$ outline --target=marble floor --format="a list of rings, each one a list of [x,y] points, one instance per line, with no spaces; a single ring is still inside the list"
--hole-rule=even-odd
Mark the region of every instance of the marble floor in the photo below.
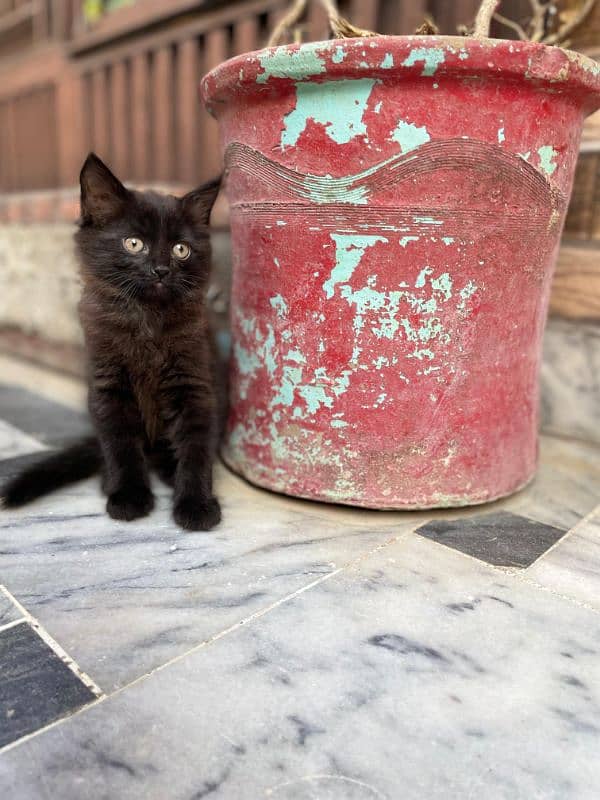
[[[599,798],[600,774],[600,446],[543,435],[539,476],[524,492],[488,506],[443,512],[368,512],[295,500],[256,490],[219,465],[216,482],[225,520],[213,533],[182,534],[169,519],[169,490],[157,484],[158,508],[148,519],[126,525],[106,518],[96,481],[86,481],[17,511],[0,511],[0,796],[17,800],[261,800],[384,800]],[[86,425],[82,414],[18,386],[0,386],[0,481]]]

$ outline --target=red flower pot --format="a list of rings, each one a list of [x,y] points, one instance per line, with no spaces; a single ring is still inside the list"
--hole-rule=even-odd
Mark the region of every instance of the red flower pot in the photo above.
[[[378,508],[418,508],[479,503],[513,492],[531,480],[536,466],[540,350],[552,273],[575,168],[583,117],[600,106],[600,67],[581,55],[532,43],[450,37],[381,37],[272,48],[229,60],[207,75],[202,85],[203,98],[219,122],[231,209],[233,258],[231,411],[223,457],[233,469],[259,485],[297,496]]]

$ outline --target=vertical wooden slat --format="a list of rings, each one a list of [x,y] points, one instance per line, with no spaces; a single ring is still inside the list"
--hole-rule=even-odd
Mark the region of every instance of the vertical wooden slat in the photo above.
[[[108,97],[107,76],[106,69],[102,67],[93,72],[91,80],[92,96],[91,101],[92,105],[94,142],[93,143],[93,149],[99,157],[108,161],[111,155],[110,150],[109,120],[108,111]]]
[[[152,111],[153,139],[153,149],[152,178],[167,181],[172,178],[172,166],[174,162],[173,131],[173,66],[171,49],[168,45],[154,52],[154,64],[152,80],[154,101]]]
[[[112,141],[113,145],[112,158],[112,166],[119,177],[124,180],[131,178],[130,148],[131,138],[128,62],[122,60],[115,63],[112,70],[111,83],[112,105]]]
[[[151,70],[149,58],[147,53],[140,53],[132,58],[131,65],[131,137],[133,144],[131,157],[132,161],[131,175],[134,180],[143,181],[149,179],[149,161],[151,150],[151,105],[150,84]]]
[[[442,34],[451,35],[457,35],[457,25],[463,25],[470,26],[474,21],[478,8],[480,4],[480,0],[456,0],[452,3],[448,3],[447,0],[436,0],[432,8],[432,15]]]
[[[187,184],[195,184],[198,180],[198,157],[200,145],[199,136],[199,107],[198,86],[200,78],[199,53],[198,42],[193,38],[181,42],[178,47],[177,72],[178,101],[176,111],[176,123],[178,134],[177,173],[178,179]]]
[[[201,130],[202,152],[199,168],[200,178],[204,180],[212,177],[220,171],[221,159],[217,122],[203,108],[200,116],[201,122]],[[226,59],[228,55],[228,39],[226,29],[216,29],[206,34],[204,38],[203,73],[205,73]]]
[[[378,0],[352,0],[350,4],[349,15],[349,21],[358,27],[369,30],[376,30],[378,22],[378,10],[379,4]]]
[[[86,117],[90,112],[90,97],[84,93],[84,79],[80,74],[70,73],[64,75],[57,85],[56,96],[56,110],[54,115],[57,120],[57,153],[59,180],[60,186],[69,186],[76,183],[80,167],[86,154],[93,146],[91,141],[86,141],[85,130]]]
[[[6,114],[6,129],[8,149],[8,158],[10,166],[8,172],[8,190],[15,190],[19,188],[19,167],[16,143],[17,139],[16,110],[16,103],[15,98],[11,98],[7,103]]]
[[[234,24],[233,35],[233,55],[237,55],[253,51],[260,48],[258,24],[258,19],[255,15],[241,19]]]
[[[307,36],[309,41],[321,41],[330,38],[330,27],[327,14],[319,3],[311,3],[309,6],[307,22]]]
[[[428,5],[426,0],[413,0],[409,2],[405,0],[385,0],[381,4],[377,32],[396,35],[411,35],[424,20],[428,12]]]

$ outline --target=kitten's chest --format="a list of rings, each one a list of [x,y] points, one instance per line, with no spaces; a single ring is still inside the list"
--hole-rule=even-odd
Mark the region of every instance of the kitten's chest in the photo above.
[[[170,360],[168,351],[158,342],[149,338],[137,340],[134,346],[129,350],[127,367],[132,387],[148,438],[154,443],[162,428],[163,406],[161,395],[161,387],[164,375],[170,367]]]

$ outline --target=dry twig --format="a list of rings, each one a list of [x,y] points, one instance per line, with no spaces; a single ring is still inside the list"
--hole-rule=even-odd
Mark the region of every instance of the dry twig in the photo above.
[[[491,22],[493,16],[500,3],[500,0],[482,0],[481,4],[476,17],[473,35],[475,39],[489,38]]]

